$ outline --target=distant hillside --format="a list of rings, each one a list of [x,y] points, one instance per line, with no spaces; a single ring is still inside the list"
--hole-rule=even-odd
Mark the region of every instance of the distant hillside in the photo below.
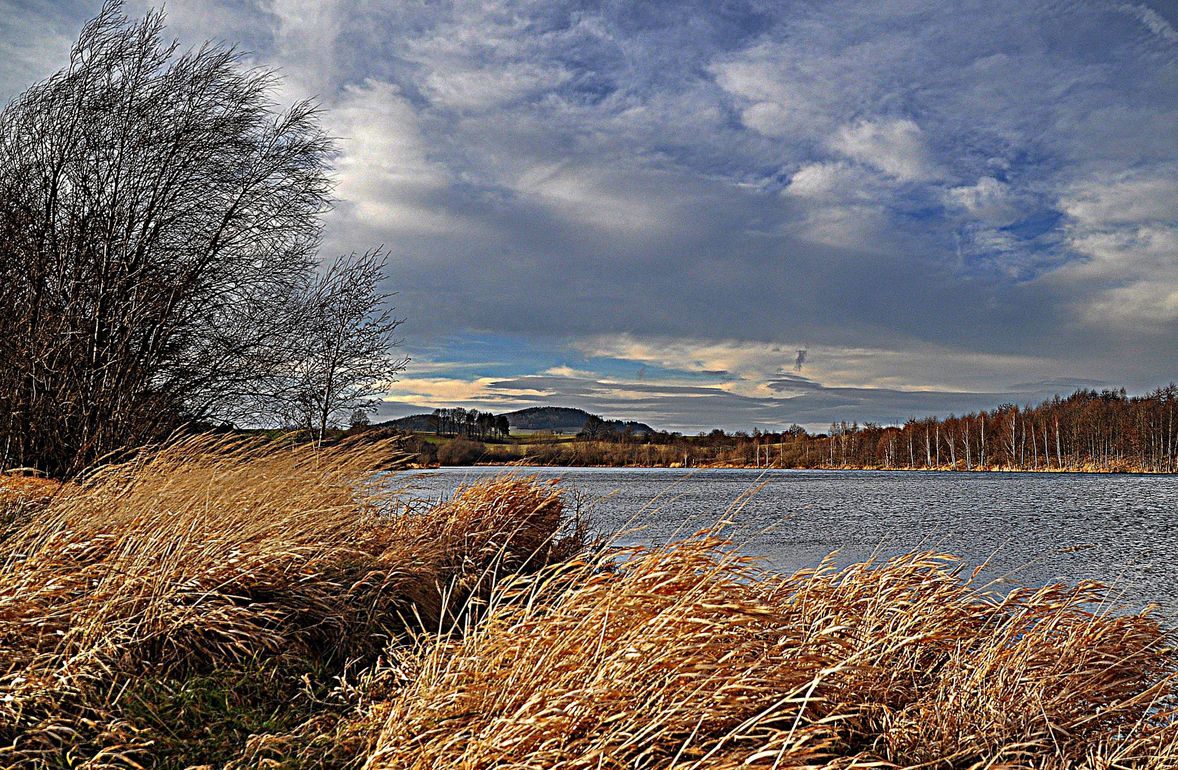
[[[551,430],[555,432],[576,433],[582,429],[591,414],[581,409],[562,407],[532,407],[505,414],[512,428],[527,431]],[[604,425],[609,429],[615,431],[624,431],[628,428],[634,433],[655,433],[654,429],[643,423],[634,421],[606,420]]]
[[[584,410],[564,407],[532,407],[505,414],[512,429],[526,432],[547,431],[568,434],[575,434],[581,430],[591,415]],[[431,414],[416,414],[379,423],[379,427],[390,427],[405,431],[432,432],[435,428]],[[654,429],[644,423],[634,421],[606,420],[603,425],[610,431],[623,432],[628,429],[634,434],[655,433]]]
[[[432,415],[428,414],[416,414],[379,423],[377,427],[390,427],[405,431],[418,432],[432,432],[435,426],[431,419]]]

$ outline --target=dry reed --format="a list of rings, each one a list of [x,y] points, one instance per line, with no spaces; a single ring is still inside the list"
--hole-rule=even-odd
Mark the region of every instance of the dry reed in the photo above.
[[[387,479],[371,475],[381,449],[325,450],[198,439],[102,471],[58,493],[40,514],[10,535],[0,567],[0,764],[55,766],[186,766],[474,770],[776,767],[1071,768],[1178,768],[1177,658],[1167,633],[1150,614],[1109,613],[1096,583],[994,594],[948,555],[915,554],[837,569],[830,563],[791,575],[769,573],[708,532],[663,547],[610,552],[587,548],[584,531],[570,529],[555,487],[506,476],[461,491],[448,501],[418,512],[401,513]]]
[[[224,699],[223,708],[259,708],[255,725],[227,726],[228,733],[273,723],[273,712],[289,698],[312,699],[334,675],[366,661],[409,628],[447,629],[447,605],[462,606],[501,570],[516,571],[551,557],[562,519],[558,491],[520,479],[465,490],[449,503],[423,513],[396,515],[397,499],[387,480],[372,473],[388,456],[389,446],[327,450],[227,439],[198,438],[179,442],[129,463],[106,467],[58,493],[43,510],[8,534],[0,568],[0,764],[134,766],[167,754],[208,748],[175,734],[178,711],[200,723],[216,705],[193,709],[189,700]]]
[[[404,687],[370,710],[362,722],[369,731],[379,722],[379,736],[366,745],[365,768],[573,768],[904,767],[975,768],[1172,768],[1178,765],[1178,722],[1174,713],[1177,661],[1159,624],[1147,616],[1099,614],[1093,607],[1103,598],[1098,585],[1058,586],[1000,596],[979,589],[949,556],[912,555],[837,571],[830,566],[785,577],[761,571],[706,536],[658,549],[632,552],[620,566],[591,559],[502,584],[477,629],[461,638],[423,641],[415,653],[395,660]]]

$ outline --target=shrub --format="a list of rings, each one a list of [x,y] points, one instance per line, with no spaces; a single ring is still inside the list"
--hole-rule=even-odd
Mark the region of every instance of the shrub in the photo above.
[[[437,462],[442,465],[471,465],[483,458],[486,453],[486,447],[481,443],[462,438],[454,438],[440,445],[437,451]]]

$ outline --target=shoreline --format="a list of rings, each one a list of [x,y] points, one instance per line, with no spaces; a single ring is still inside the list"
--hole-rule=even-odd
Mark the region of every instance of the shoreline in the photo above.
[[[1022,468],[993,466],[981,468],[923,467],[918,468],[874,466],[764,466],[729,464],[670,465],[620,464],[556,464],[530,461],[526,458],[518,461],[504,462],[478,462],[463,464],[413,464],[412,470],[433,470],[445,468],[484,467],[516,468],[520,467],[539,468],[601,469],[668,470],[724,470],[807,471],[831,472],[836,471],[965,474],[973,473],[982,474],[1044,474],[1097,475],[1178,476],[1178,470],[1171,471],[1135,468],[1099,468],[1077,467],[1053,468]]]

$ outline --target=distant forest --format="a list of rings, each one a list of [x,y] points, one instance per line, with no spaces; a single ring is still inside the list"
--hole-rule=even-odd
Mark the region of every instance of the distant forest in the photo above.
[[[992,469],[1136,470],[1174,472],[1178,437],[1174,417],[1178,388],[1173,383],[1143,396],[1128,396],[1124,389],[1099,391],[1082,389],[1065,398],[1055,397],[1036,406],[1002,405],[992,410],[944,418],[914,419],[899,427],[834,423],[827,434],[815,436],[788,432],[767,438],[779,448],[778,459],[768,451],[761,461],[771,464],[783,457],[794,464],[901,468]],[[804,447],[804,458],[797,458],[798,447]],[[792,461],[785,453],[793,449]]]
[[[432,414],[426,416],[426,422],[437,435],[461,436],[474,440],[485,440],[491,438],[505,438],[509,436],[510,428],[507,416],[458,407],[446,409],[435,409]]]
[[[1142,396],[1129,396],[1124,389],[1099,391],[1084,389],[1031,406],[1005,404],[991,410],[941,418],[911,419],[901,427],[840,422],[832,424],[827,432],[814,434],[797,425],[778,432],[728,432],[718,429],[692,436],[658,431],[647,433],[611,429],[609,423],[597,418],[572,441],[486,447],[486,453],[466,451],[467,461],[522,461],[555,465],[731,466],[797,468],[879,468],[961,470],[1062,470],[1175,472],[1178,435],[1175,414],[1178,386],[1171,384]],[[455,421],[464,428],[471,422]]]

